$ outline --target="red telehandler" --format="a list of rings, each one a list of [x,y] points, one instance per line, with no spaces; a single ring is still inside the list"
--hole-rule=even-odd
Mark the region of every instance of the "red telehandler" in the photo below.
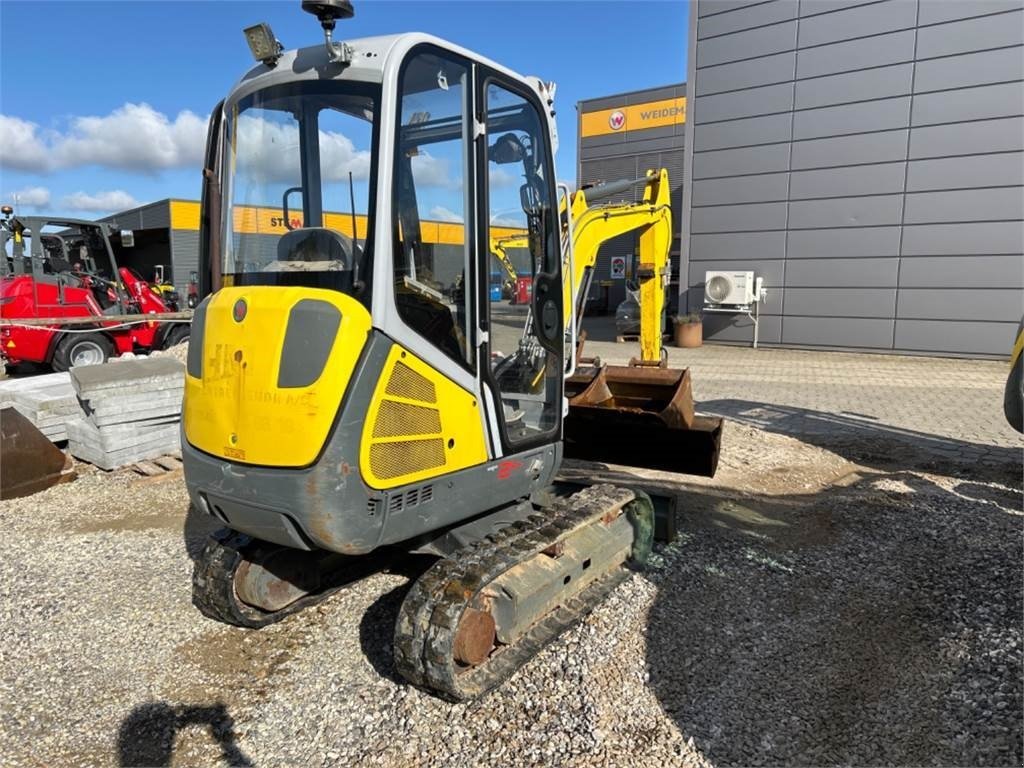
[[[0,359],[6,365],[29,363],[48,365],[58,372],[80,365],[98,364],[128,352],[161,349],[188,340],[191,313],[177,313],[141,275],[126,267],[119,267],[110,244],[107,225],[83,220],[14,216],[10,206],[1,208],[0,227]]]

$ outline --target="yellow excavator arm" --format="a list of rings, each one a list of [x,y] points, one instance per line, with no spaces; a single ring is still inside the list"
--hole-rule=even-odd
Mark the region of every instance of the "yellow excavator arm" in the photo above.
[[[661,319],[664,308],[672,233],[668,175],[665,169],[648,171],[642,202],[601,205],[591,205],[587,199],[588,193],[596,197],[604,187],[626,188],[633,182],[615,183],[579,190],[573,194],[571,204],[573,251],[572,280],[569,280],[569,264],[565,265],[564,307],[573,302],[580,317],[585,294],[601,245],[614,237],[639,230],[639,266],[635,276],[640,285],[641,329],[640,337],[641,361],[645,363],[659,363],[662,355],[662,334]]]
[[[507,249],[518,247],[527,247],[528,244],[526,235],[513,235],[509,236],[495,236],[491,238],[490,249],[492,254],[504,269],[513,283],[518,279],[518,273],[511,261],[507,253]]]

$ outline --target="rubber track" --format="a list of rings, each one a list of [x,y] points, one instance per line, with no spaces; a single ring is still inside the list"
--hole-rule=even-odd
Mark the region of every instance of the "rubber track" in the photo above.
[[[209,536],[194,566],[192,602],[204,615],[227,624],[249,628],[260,628],[277,622],[288,616],[324,600],[359,578],[378,570],[384,562],[384,557],[371,555],[359,558],[345,573],[346,578],[321,591],[305,596],[277,611],[269,612],[248,605],[239,600],[234,588],[235,572],[245,559],[256,559],[260,549],[267,546],[264,542],[229,529],[221,529]]]
[[[441,560],[416,581],[402,604],[396,624],[394,654],[396,669],[413,684],[429,689],[454,702],[476,698],[493,689],[560,635],[580,621],[629,575],[625,568],[619,568],[598,579],[539,621],[514,645],[500,646],[484,663],[472,668],[460,668],[453,658],[454,638],[462,613],[488,584],[506,571],[547,548],[576,529],[600,519],[606,512],[620,510],[636,497],[631,490],[609,485],[591,486],[457,553],[451,558]]]

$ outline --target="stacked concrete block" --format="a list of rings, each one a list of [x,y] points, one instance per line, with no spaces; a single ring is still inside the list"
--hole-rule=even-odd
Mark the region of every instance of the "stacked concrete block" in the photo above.
[[[43,376],[36,376],[0,381],[0,406],[7,404],[12,406],[28,419],[49,439],[53,442],[68,440],[66,422],[80,414],[80,407],[68,373],[57,373]]]
[[[80,417],[68,420],[69,451],[76,457],[108,470],[164,455],[180,449],[179,430],[184,383],[184,365],[171,358],[142,358],[111,364],[76,368],[71,371],[71,382],[81,407]]]

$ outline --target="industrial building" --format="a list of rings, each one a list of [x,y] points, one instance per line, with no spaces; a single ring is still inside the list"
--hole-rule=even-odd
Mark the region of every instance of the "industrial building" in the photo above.
[[[760,304],[760,343],[768,345],[967,356],[1006,356],[1024,307],[1024,16],[1019,0],[767,0],[696,0],[691,6],[687,83],[581,101],[578,106],[578,184],[641,176],[647,168],[667,166],[673,185],[673,217],[681,237],[672,247],[674,310],[702,312],[707,271],[752,272],[763,279],[767,294]],[[625,294],[622,273],[612,274],[613,261],[631,263],[637,238],[630,234],[603,247],[588,306],[612,311]],[[705,341],[750,344],[754,334],[748,314],[708,313],[704,317]]]
[[[182,296],[187,295],[187,288],[191,273],[198,270],[198,244],[200,213],[198,202],[178,199],[165,199],[113,214],[98,220],[113,226],[115,233],[111,240],[119,263],[128,264],[147,279],[152,279],[154,269],[158,264],[164,266],[165,278],[173,283]],[[127,246],[117,232],[132,230],[134,244]]]
[[[687,169],[681,211],[688,267],[684,304],[694,311],[702,306],[706,270],[751,270],[764,278],[767,294],[761,313],[760,342],[790,346],[975,356],[1008,355],[1024,302],[1024,13],[1019,0],[887,0],[881,3],[852,0],[696,0],[691,4],[685,149]],[[742,316],[705,316],[705,340],[749,343],[751,322]]]
[[[670,176],[674,236],[671,250],[672,280],[670,291],[673,301],[678,293],[679,276],[684,273],[680,265],[682,228],[679,216],[684,180],[684,149],[686,110],[686,84],[679,84],[581,101],[577,106],[577,186],[611,181],[641,178],[648,169],[666,168]],[[625,297],[625,282],[631,271],[638,235],[634,233],[619,237],[603,246],[599,256],[587,305],[592,311],[613,311]],[[640,200],[644,185],[638,184],[630,194],[612,200]]]

